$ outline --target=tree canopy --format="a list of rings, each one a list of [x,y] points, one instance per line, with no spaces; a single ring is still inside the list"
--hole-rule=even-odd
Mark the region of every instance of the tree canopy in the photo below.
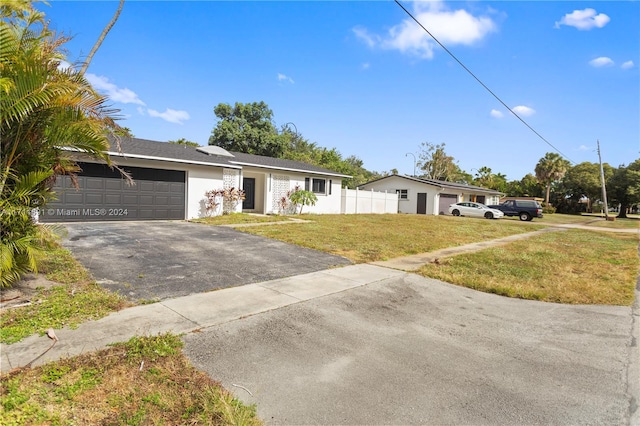
[[[43,13],[36,11],[28,1],[2,2],[0,28],[0,133],[2,137],[0,141],[0,212],[0,251],[2,258],[0,265],[0,287],[11,286],[23,273],[36,268],[35,257],[41,248],[39,230],[31,220],[30,209],[41,208],[51,196],[50,187],[55,175],[75,173],[79,168],[68,152],[79,152],[105,163],[110,163],[107,153],[109,149],[108,133],[117,129],[115,111],[106,106],[107,99],[96,92],[81,72],[66,64],[62,48],[68,40],[49,31]]]
[[[552,183],[553,183],[562,179],[570,165],[571,164],[557,153],[547,152],[544,157],[540,159],[535,167],[535,173],[538,180],[546,186],[546,191],[545,204],[549,206],[550,191]]]
[[[281,158],[286,150],[288,138],[278,132],[272,121],[273,113],[266,103],[262,101],[244,104],[237,101],[234,106],[224,103],[219,104],[213,109],[218,121],[208,141],[209,145],[216,145],[230,151]]]
[[[640,204],[640,159],[637,159],[626,167],[622,166],[614,170],[612,175],[607,184],[607,191],[610,202],[621,204],[618,218],[627,218],[627,209],[636,204]]]
[[[457,182],[463,174],[453,157],[446,154],[445,149],[446,143],[434,144],[427,142],[423,142],[419,154],[419,160],[416,164],[422,173],[419,177],[427,179]]]

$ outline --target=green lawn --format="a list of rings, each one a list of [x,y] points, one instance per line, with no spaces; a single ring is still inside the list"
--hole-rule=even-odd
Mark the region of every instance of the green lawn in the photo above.
[[[562,303],[581,304],[631,305],[634,300],[634,289],[639,270],[638,247],[638,236],[633,234],[616,234],[572,229],[564,231],[546,233],[505,245],[440,260],[438,264],[427,264],[417,272],[422,275],[478,290],[512,297]]]
[[[446,216],[412,215],[387,214],[389,215],[306,215],[298,216],[309,221],[308,223],[290,224],[286,226],[266,226],[242,228],[243,232],[264,236],[346,257],[357,263],[385,260],[397,257],[433,251],[438,249],[528,232],[545,227],[534,223],[526,226],[519,222]]]
[[[554,232],[511,243],[507,246],[487,249],[471,254],[464,254],[446,259],[438,265],[427,265],[419,271],[423,275],[480,290],[512,297],[567,303],[629,305],[633,300],[633,290],[638,272],[638,235],[571,230]],[[444,216],[400,215],[305,215],[312,222],[278,227],[245,228],[243,231],[347,257],[355,262],[367,262],[432,251],[539,229],[564,223],[590,223],[594,217],[563,215],[550,215],[543,220],[524,222],[517,220],[491,220]]]

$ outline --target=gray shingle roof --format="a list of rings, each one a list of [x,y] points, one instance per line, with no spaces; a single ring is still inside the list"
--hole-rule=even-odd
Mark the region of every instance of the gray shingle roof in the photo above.
[[[418,178],[410,176],[404,175],[393,175],[391,176],[387,176],[368,182],[362,185],[362,186],[385,179],[392,177],[397,177],[421,183],[437,186],[444,188],[451,189],[467,191],[471,192],[492,194],[499,195],[503,193],[495,190],[462,183],[458,183],[445,181]]]
[[[236,152],[230,152],[232,157],[225,156],[211,155],[199,151],[195,147],[148,140],[136,138],[122,137],[119,140],[120,149],[118,149],[115,139],[111,139],[111,155],[127,157],[157,159],[184,163],[216,165],[222,167],[239,168],[247,166],[287,171],[295,171],[341,177],[351,177],[324,168],[297,161],[283,159]]]
[[[155,159],[185,163],[196,164],[215,165],[223,167],[240,168],[240,167],[229,162],[230,157],[225,157],[209,155],[197,151],[195,147],[148,140],[135,138],[123,137],[119,137],[119,148],[116,141],[112,137],[110,155],[127,157]]]

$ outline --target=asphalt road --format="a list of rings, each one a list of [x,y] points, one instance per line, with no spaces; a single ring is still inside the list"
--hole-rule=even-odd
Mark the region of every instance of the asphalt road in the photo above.
[[[257,236],[250,235],[225,227],[217,227],[177,221],[73,223],[63,224],[68,233],[63,243],[83,265],[87,267],[101,286],[135,300],[161,300],[240,285],[259,282],[327,269],[333,266],[351,264],[347,259]]]
[[[437,425],[629,424],[630,399],[626,392],[632,315],[629,307],[573,306],[505,298],[478,292],[410,274],[397,277],[240,319],[185,336],[185,352],[197,368],[204,370],[245,402],[256,403],[259,416],[269,424],[429,424]]]

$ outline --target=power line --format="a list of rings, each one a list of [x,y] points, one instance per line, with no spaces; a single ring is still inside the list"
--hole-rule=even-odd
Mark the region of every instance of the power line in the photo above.
[[[514,111],[497,95],[486,85],[468,68],[448,49],[401,4],[399,0],[394,0],[397,5],[412,19],[441,47],[466,71],[485,89],[496,99],[510,112],[520,121],[536,135],[548,145],[570,162],[575,164],[575,162],[570,159],[538,132]]]

